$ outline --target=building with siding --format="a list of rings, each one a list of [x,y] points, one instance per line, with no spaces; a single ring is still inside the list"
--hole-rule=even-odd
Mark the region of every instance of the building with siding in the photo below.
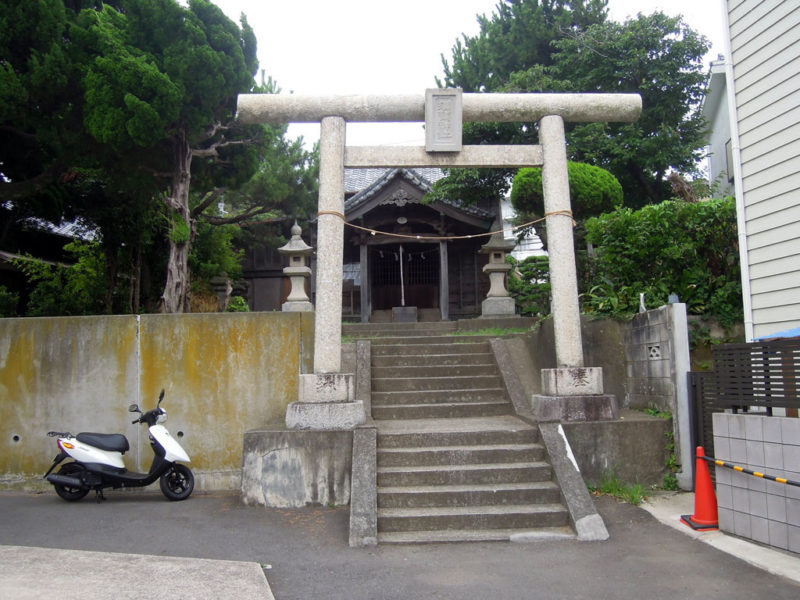
[[[708,86],[702,108],[702,114],[708,124],[707,143],[707,169],[712,197],[734,196],[734,177],[732,161],[732,148],[730,124],[730,116],[728,105],[726,73],[726,61],[724,55],[719,55],[718,59],[711,63]]]
[[[739,225],[739,249],[741,261],[746,334],[748,339],[760,338],[800,326],[800,0],[722,0],[727,48],[725,70],[730,121],[731,157]]]

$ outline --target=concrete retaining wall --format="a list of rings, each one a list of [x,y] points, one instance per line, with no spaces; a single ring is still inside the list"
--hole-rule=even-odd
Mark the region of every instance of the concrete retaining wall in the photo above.
[[[310,504],[347,505],[350,501],[353,442],[353,431],[290,430],[280,427],[249,431],[244,436],[241,494],[244,504],[274,507],[300,507]]]
[[[57,452],[54,440],[45,436],[48,430],[69,431],[122,432],[130,439],[131,451],[125,456],[128,468],[147,471],[152,457],[144,427],[132,425],[127,406],[136,402],[145,410],[154,406],[161,388],[167,389],[163,406],[168,412],[167,426],[191,456],[198,489],[236,489],[240,486],[243,435],[246,430],[283,422],[287,404],[297,400],[298,373],[311,370],[313,351],[313,313],[273,313],[212,314],[0,319],[0,489],[42,487],[41,477]]]
[[[636,315],[630,322],[609,319],[593,320],[583,317],[582,332],[586,366],[603,368],[604,393],[616,396],[619,408],[642,409],[654,407],[671,413],[677,465],[692,465],[692,449],[681,441],[690,439],[687,376],[690,367],[688,329],[685,304],[672,304]],[[504,340],[520,384],[528,398],[542,393],[541,370],[555,368],[553,320],[546,320],[535,332],[518,338]],[[596,455],[592,460],[599,464],[617,462],[620,446],[611,442],[606,457],[600,456],[592,444],[587,451]],[[677,473],[679,486],[687,490],[692,488],[690,468]],[[656,448],[664,444],[659,427],[650,428],[657,439],[644,444]],[[598,436],[607,436],[604,430],[591,431],[588,426],[583,436],[599,442]],[[620,476],[625,481],[638,481],[631,473],[631,478]],[[571,443],[580,448],[581,442],[570,438]],[[648,465],[648,481],[654,473]],[[656,472],[664,474],[660,466]]]
[[[637,411],[626,410],[621,412],[621,419],[613,421],[588,422],[566,422],[562,424],[585,482],[599,485],[606,474],[612,474],[625,483],[639,483],[643,485],[661,485],[667,470],[667,462],[669,458],[668,437],[672,427],[670,419],[649,416]]]

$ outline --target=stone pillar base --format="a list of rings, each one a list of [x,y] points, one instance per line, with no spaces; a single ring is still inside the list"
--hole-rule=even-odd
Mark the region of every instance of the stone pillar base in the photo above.
[[[606,394],[575,396],[554,396],[537,394],[532,396],[531,400],[532,416],[539,421],[543,422],[558,421],[591,421],[614,420],[619,419],[619,410],[615,395]]]
[[[542,393],[546,396],[582,396],[604,394],[602,368],[598,367],[564,367],[566,368],[546,369],[541,369],[542,385]]]
[[[362,401],[354,402],[293,402],[288,405],[286,416],[286,425],[289,429],[312,430],[352,430],[357,426],[365,423],[366,419],[364,406]]]
[[[354,373],[315,373],[313,374],[300,374],[299,379],[299,386],[298,401],[303,402],[351,402],[355,399],[354,384]]]
[[[483,300],[481,307],[481,317],[510,316],[515,316],[515,302],[513,298],[509,297],[488,297]]]
[[[314,307],[310,301],[288,301],[283,303],[281,309],[284,312],[310,312],[314,311]]]
[[[316,373],[314,374],[301,374],[299,380],[299,400],[288,405],[286,416],[286,426],[290,429],[313,430],[350,430],[366,421],[364,402],[354,400],[354,375],[350,373]]]

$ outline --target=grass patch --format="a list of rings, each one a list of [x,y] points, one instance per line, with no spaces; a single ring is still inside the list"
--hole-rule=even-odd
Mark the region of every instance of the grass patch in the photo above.
[[[649,407],[643,410],[644,413],[650,416],[667,419],[672,419],[672,414],[668,411],[662,410],[654,406]]]
[[[624,501],[634,505],[640,505],[646,498],[644,487],[640,484],[625,484],[621,482],[613,472],[605,472],[599,486],[589,485],[590,492],[596,495],[608,495],[612,496],[618,500]]]

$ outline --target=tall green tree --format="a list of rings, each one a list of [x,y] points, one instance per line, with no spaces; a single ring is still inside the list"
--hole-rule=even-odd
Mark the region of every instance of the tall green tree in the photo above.
[[[479,33],[474,36],[464,36],[453,45],[451,62],[442,55],[444,78],[437,81],[441,87],[460,87],[466,92],[494,92],[502,90],[513,73],[537,65],[551,65],[552,42],[606,19],[607,13],[607,0],[502,0],[497,3],[495,10],[490,16],[478,15]]]
[[[163,198],[168,211],[170,252],[161,307],[164,312],[182,312],[188,309],[190,282],[188,258],[196,231],[189,202],[193,158],[218,162],[235,160],[228,152],[241,149],[252,132],[244,132],[229,125],[234,115],[237,94],[252,89],[257,68],[255,36],[243,17],[241,29],[208,0],[190,0],[187,8],[172,0],[126,0],[123,13],[105,6],[101,11],[81,11],[81,24],[96,46],[97,54],[85,76],[85,125],[95,138],[119,151],[130,146],[149,148],[152,159],[150,166],[153,172],[168,175],[169,184]]]
[[[703,149],[702,121],[698,108],[706,87],[702,60],[709,43],[679,18],[658,13],[644,15],[619,23],[605,19],[605,3],[580,3],[559,3],[563,18],[573,9],[573,25],[559,24],[556,16],[547,13],[549,3],[520,0],[498,6],[498,14],[482,21],[481,34],[453,47],[453,65],[445,62],[445,85],[461,85],[472,91],[535,92],[582,92],[639,93],[643,99],[643,114],[635,124],[598,123],[583,125],[570,124],[567,129],[568,151],[571,159],[602,167],[613,173],[624,187],[626,205],[637,206],[662,200],[670,194],[666,176],[672,170],[688,174],[693,172]],[[536,124],[470,124],[465,130],[465,141],[472,143],[536,143]],[[516,31],[524,27],[533,36],[549,24],[556,25],[540,51],[526,54],[518,50]],[[491,179],[484,179],[485,194],[499,193]]]
[[[671,194],[666,178],[671,170],[686,174],[694,173],[704,146],[704,122],[699,110],[705,91],[706,77],[702,60],[709,47],[706,39],[683,22],[680,17],[673,17],[657,12],[650,15],[640,15],[623,23],[609,22],[589,26],[584,32],[554,42],[556,64],[545,73],[545,82],[558,81],[557,87],[565,91],[586,92],[637,93],[642,97],[643,108],[641,117],[634,123],[597,123],[572,126],[568,136],[571,157],[575,160],[591,163],[610,170],[623,184],[628,205],[633,206],[660,202]],[[525,78],[516,76],[510,87]],[[535,85],[538,74],[530,80]]]
[[[0,4],[0,211],[3,217],[0,244],[33,217],[57,221],[80,216],[99,233],[112,290],[117,282],[131,281],[129,305],[134,312],[146,301],[147,287],[161,285],[154,270],[159,262],[146,254],[161,251],[160,236],[170,248],[163,265],[162,311],[186,310],[190,285],[188,258],[200,221],[214,225],[250,221],[264,214],[269,221],[285,215],[301,216],[317,182],[311,180],[315,155],[285,139],[285,127],[241,126],[233,121],[237,93],[249,91],[276,92],[273,82],[254,87],[256,40],[244,16],[239,27],[207,0],[119,0],[108,2],[81,0],[13,0]],[[109,291],[106,307],[111,310],[113,292]]]
[[[480,30],[476,36],[462,36],[452,47],[450,60],[442,56],[444,77],[436,80],[439,87],[460,87],[466,92],[507,92],[508,83],[515,73],[535,67],[539,68],[553,64],[553,42],[583,30],[592,24],[605,22],[607,15],[607,0],[503,0],[498,2],[491,16],[477,15]],[[513,173],[507,170],[495,169],[467,170],[453,169],[435,185],[431,198],[457,197],[466,202],[489,199],[500,200],[508,191]],[[536,124],[514,123],[464,123],[464,142],[471,144],[536,144]]]
[[[62,210],[63,198],[62,184],[72,179],[71,162],[66,158],[80,150],[81,144],[72,131],[75,123],[81,122],[79,75],[68,48],[62,42],[68,31],[68,14],[61,0],[46,0],[31,2],[13,1],[0,3],[0,201],[3,222],[0,243],[6,240],[14,224],[34,216],[58,216]]]

